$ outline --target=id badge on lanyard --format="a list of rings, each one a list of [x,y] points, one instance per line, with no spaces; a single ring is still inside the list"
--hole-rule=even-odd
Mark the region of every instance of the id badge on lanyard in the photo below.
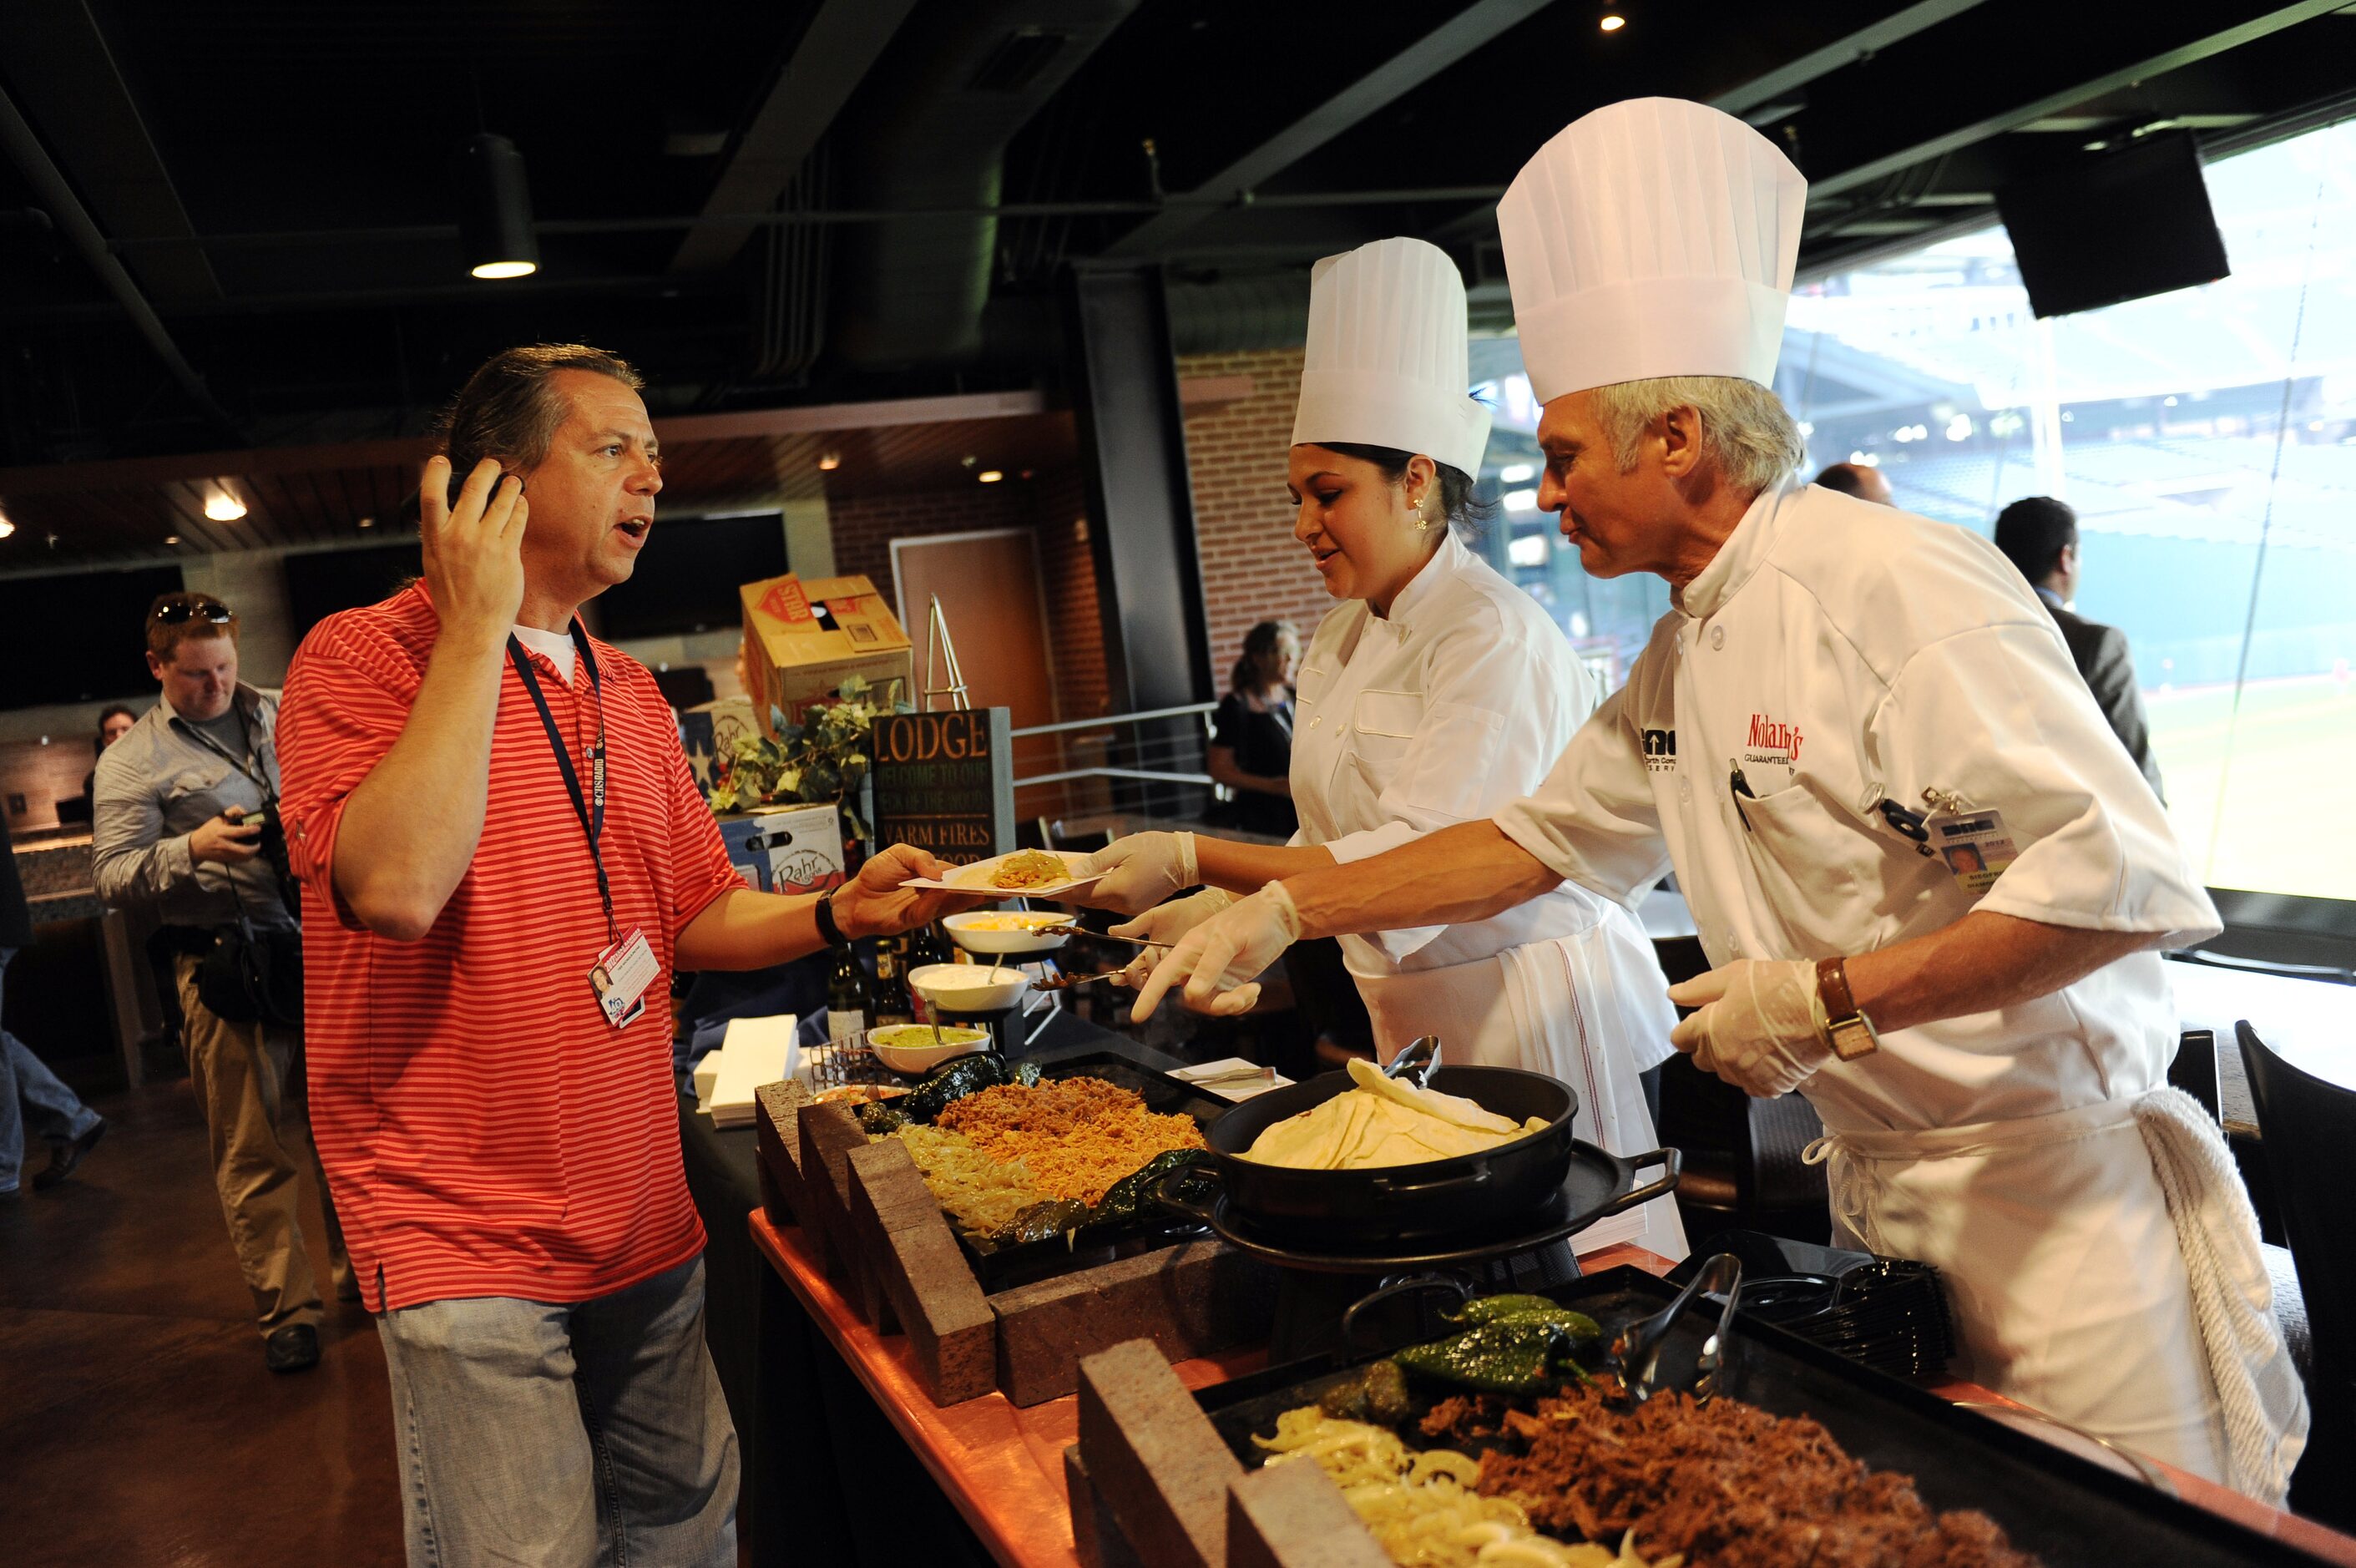
[[[509,655],[538,712],[589,847],[609,941],[589,967],[586,979],[600,1011],[613,1028],[623,1028],[646,1013],[645,993],[660,975],[660,967],[640,929],[621,932],[616,919],[608,876],[602,863],[601,842],[605,800],[607,742],[602,710],[602,682],[585,633],[576,620],[571,629],[580,659],[590,678],[597,717],[597,736],[591,752],[592,789],[585,799],[579,777],[530,663],[519,639],[509,638]]]
[[[1879,809],[1894,829],[1916,843],[1920,854],[1940,857],[1961,890],[1976,904],[2019,855],[1999,810],[1975,808],[1955,793],[1927,788],[1922,794],[1924,804],[1932,808],[1928,814],[1917,814],[1885,800]]]

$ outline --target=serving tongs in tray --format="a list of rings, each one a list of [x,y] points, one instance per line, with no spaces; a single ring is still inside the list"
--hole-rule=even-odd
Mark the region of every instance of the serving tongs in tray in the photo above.
[[[1642,1403],[1663,1391],[1659,1369],[1662,1351],[1676,1322],[1697,1296],[1723,1297],[1716,1330],[1703,1342],[1697,1359],[1696,1379],[1687,1390],[1697,1402],[1705,1402],[1721,1391],[1742,1284],[1742,1265],[1731,1253],[1719,1252],[1709,1257],[1671,1304],[1657,1314],[1625,1324],[1606,1348],[1606,1361],[1622,1384],[1632,1403]]]

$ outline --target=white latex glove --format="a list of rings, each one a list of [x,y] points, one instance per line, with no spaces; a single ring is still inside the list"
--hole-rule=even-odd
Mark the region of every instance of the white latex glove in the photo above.
[[[1085,875],[1101,875],[1101,880],[1065,895],[1066,901],[1134,916],[1200,882],[1192,832],[1149,832],[1125,836],[1090,856]]]
[[[1135,990],[1141,986],[1160,961],[1186,933],[1236,902],[1232,895],[1220,888],[1205,888],[1187,897],[1162,904],[1127,922],[1109,929],[1112,935],[1135,938],[1155,944],[1142,950],[1111,983],[1116,986]]]
[[[1146,1022],[1170,987],[1183,983],[1184,1004],[1193,1010],[1215,1015],[1235,1015],[1249,1010],[1261,993],[1257,980],[1300,935],[1301,925],[1293,902],[1280,882],[1270,882],[1257,893],[1237,901],[1187,932],[1158,964],[1141,991],[1132,1011],[1132,1022]]]
[[[1815,964],[1810,961],[1740,960],[1669,988],[1668,998],[1678,1005],[1700,1009],[1674,1027],[1671,1043],[1692,1056],[1696,1065],[1757,1098],[1771,1098],[1791,1091],[1835,1056],[1819,1029]]]

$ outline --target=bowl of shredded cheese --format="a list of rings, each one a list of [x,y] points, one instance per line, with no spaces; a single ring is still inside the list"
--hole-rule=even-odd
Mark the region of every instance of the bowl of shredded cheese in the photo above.
[[[969,952],[993,955],[1044,952],[1061,948],[1066,943],[1073,916],[1051,912],[985,910],[947,916],[942,922],[954,944]]]

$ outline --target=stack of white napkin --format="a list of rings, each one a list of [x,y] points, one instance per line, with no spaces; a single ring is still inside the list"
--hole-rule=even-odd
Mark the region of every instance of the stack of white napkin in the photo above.
[[[718,1128],[749,1125],[755,1121],[756,1088],[791,1077],[793,1050],[798,1021],[795,1015],[730,1019],[722,1045],[701,1059],[693,1070],[699,1110],[711,1115]]]

